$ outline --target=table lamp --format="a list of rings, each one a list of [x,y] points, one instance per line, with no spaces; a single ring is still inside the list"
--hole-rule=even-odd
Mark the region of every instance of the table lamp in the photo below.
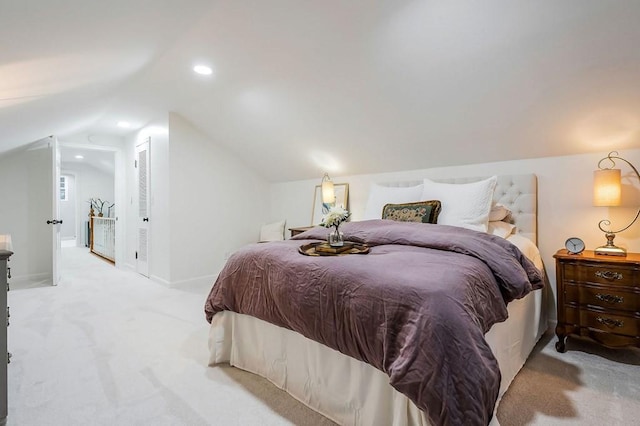
[[[331,204],[331,205],[335,204],[336,197],[335,196],[334,185],[329,176],[326,172],[323,177],[321,182],[322,200],[322,204]]]
[[[621,205],[621,169],[615,169],[615,159],[625,162],[632,168],[640,181],[640,175],[637,169],[628,161],[618,156],[618,152],[612,151],[605,157],[600,160],[598,164],[598,170],[594,171],[594,182],[593,205],[611,207]],[[608,228],[612,223],[608,220],[601,220],[598,225],[599,229],[604,232],[607,240],[606,244],[595,249],[595,255],[626,256],[626,249],[614,245],[615,234],[626,230],[637,220],[640,214],[640,209],[631,223],[622,229],[616,231],[612,231]],[[607,164],[603,167],[603,162],[610,162]]]

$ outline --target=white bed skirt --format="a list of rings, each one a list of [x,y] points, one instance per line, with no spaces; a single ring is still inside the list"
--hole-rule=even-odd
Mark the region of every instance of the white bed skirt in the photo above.
[[[425,415],[406,397],[391,386],[387,375],[375,368],[289,330],[246,315],[226,311],[213,316],[209,339],[210,356],[209,365],[225,363],[264,377],[309,407],[342,425],[382,425],[386,426],[429,425]],[[502,375],[501,387],[498,402],[521,367],[546,328],[546,318],[542,313],[542,290],[537,290],[523,299],[514,301],[508,305],[509,319],[505,322],[497,324],[487,333],[486,338],[498,361]],[[495,414],[493,424],[497,424]]]

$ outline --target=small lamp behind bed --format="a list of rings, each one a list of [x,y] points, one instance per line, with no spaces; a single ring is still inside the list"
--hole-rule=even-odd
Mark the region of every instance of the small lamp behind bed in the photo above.
[[[618,152],[612,151],[605,157],[600,160],[598,164],[598,170],[594,171],[594,195],[593,202],[594,206],[619,206],[621,203],[621,170],[612,168],[615,166],[615,159],[625,162],[630,166],[640,181],[640,174],[636,168],[628,161],[618,156]],[[624,231],[634,224],[640,215],[640,208],[635,217],[631,223],[625,227],[617,231],[613,231],[603,228],[603,225],[609,227],[612,223],[608,220],[601,220],[598,225],[599,229],[604,232],[607,239],[606,245],[595,248],[595,254],[599,255],[626,256],[626,249],[616,246],[613,242],[616,233]],[[608,167],[602,165],[604,161],[609,161]]]
[[[334,188],[334,184],[329,177],[328,173],[325,173],[322,179],[321,183],[322,199],[322,203],[325,204],[334,205],[336,201],[335,191]]]

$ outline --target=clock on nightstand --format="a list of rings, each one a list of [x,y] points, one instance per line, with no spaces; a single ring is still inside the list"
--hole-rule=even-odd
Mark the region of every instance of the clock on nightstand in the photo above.
[[[556,349],[560,352],[565,352],[565,340],[568,335],[575,335],[585,337],[609,347],[640,346],[640,253],[627,253],[627,257],[614,257],[597,255],[591,250],[582,251],[579,257],[563,248],[553,256],[556,260],[557,306]]]
[[[576,237],[569,237],[565,242],[565,248],[569,254],[579,254],[583,252],[585,248],[585,243],[580,238]]]

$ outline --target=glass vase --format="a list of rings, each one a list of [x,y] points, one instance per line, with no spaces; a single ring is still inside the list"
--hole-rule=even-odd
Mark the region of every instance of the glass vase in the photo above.
[[[344,245],[344,242],[343,233],[341,232],[336,228],[329,233],[327,238],[328,242],[331,247],[340,247]]]

